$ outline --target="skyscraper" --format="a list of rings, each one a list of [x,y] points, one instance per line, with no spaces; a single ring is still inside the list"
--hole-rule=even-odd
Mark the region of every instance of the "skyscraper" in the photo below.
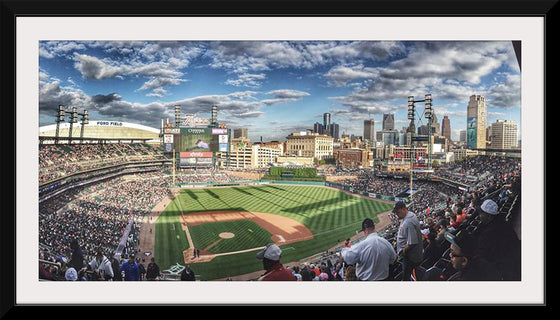
[[[461,130],[460,133],[460,137],[459,141],[461,142],[465,142],[465,143],[467,142],[466,133],[468,131],[464,130]]]
[[[333,122],[329,127],[330,132],[330,136],[337,140],[339,139],[339,124]]]
[[[368,140],[371,142],[375,141],[374,122],[373,118],[368,120],[364,120],[364,131],[363,136],[364,140]]]
[[[432,122],[431,131],[432,135],[438,135],[440,134],[440,130],[439,126],[438,119],[435,112],[433,112],[432,115]]]
[[[325,129],[329,127],[331,123],[331,114],[329,113],[324,113],[323,116],[323,125]]]
[[[451,137],[451,133],[450,120],[448,117],[449,116],[444,116],[443,120],[442,121],[442,127],[441,132],[442,130],[442,135],[448,139],[450,141],[452,141]]]
[[[324,132],[324,128],[322,124],[318,122],[317,121],[314,125],[314,132],[321,134],[325,133]]]
[[[516,148],[518,145],[518,126],[517,122],[510,120],[498,120],[491,125],[491,135],[492,139],[491,146],[492,148],[501,149],[507,149]]]
[[[384,114],[383,116],[383,120],[382,129],[385,130],[394,130],[394,115],[392,114]]]
[[[467,147],[474,149],[482,149],[486,148],[486,123],[487,119],[485,99],[483,95],[472,95],[470,98],[467,110]]]

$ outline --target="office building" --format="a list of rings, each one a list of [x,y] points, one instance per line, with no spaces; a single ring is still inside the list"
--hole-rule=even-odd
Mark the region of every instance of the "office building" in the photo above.
[[[383,116],[383,120],[382,129],[385,130],[394,130],[394,115],[392,114],[384,114]]]
[[[451,133],[450,120],[448,116],[444,116],[443,120],[442,121],[442,127],[441,131],[443,136],[445,137],[450,141],[452,141],[451,137]]]
[[[316,133],[300,132],[296,132],[286,137],[286,147],[285,154],[304,157],[312,157],[318,159],[323,159],[332,158],[333,154],[333,137],[326,135],[321,135]]]
[[[481,95],[471,95],[467,109],[467,146],[472,149],[482,149],[486,148],[486,131],[487,113],[486,108],[485,97]]]
[[[248,129],[246,128],[235,128],[234,131],[234,138],[242,138],[240,137],[248,138]]]
[[[518,144],[518,126],[517,122],[510,120],[498,120],[491,125],[491,148],[496,149],[506,149],[517,148]]]
[[[368,140],[371,142],[375,141],[375,133],[374,128],[375,128],[373,119],[368,119],[370,120],[364,120],[364,129],[363,138],[364,140]]]

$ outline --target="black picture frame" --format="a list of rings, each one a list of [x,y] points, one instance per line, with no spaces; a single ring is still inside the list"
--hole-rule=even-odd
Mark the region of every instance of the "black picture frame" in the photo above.
[[[548,100],[546,92],[554,92],[552,85],[556,72],[558,63],[551,45],[557,25],[557,0],[535,1],[466,1],[462,0],[456,1],[433,0],[429,1],[397,0],[368,1],[200,1],[107,1],[2,1],[0,5],[2,50],[1,58],[1,93],[2,105],[9,113],[5,128],[9,127],[14,134],[7,135],[9,142],[6,155],[12,162],[11,170],[4,170],[13,178],[13,188],[8,187],[11,204],[11,210],[0,215],[0,239],[2,261],[0,267],[0,316],[8,318],[21,316],[23,312],[28,313],[30,308],[16,304],[16,260],[15,237],[17,209],[16,198],[16,187],[18,183],[16,173],[17,161],[15,96],[17,30],[16,19],[20,17],[106,16],[181,17],[195,16],[200,17],[216,16],[220,17],[241,16],[292,16],[305,17],[310,16],[350,17],[369,16],[390,17],[439,17],[443,16],[472,17],[502,17],[506,16],[523,17],[543,17],[545,21],[545,117],[550,114],[546,108]],[[552,117],[543,121],[544,137]],[[545,267],[544,302],[541,306],[547,306],[546,291],[546,269]],[[546,138],[543,142],[545,152],[544,168],[546,173]],[[546,262],[546,227],[544,237]],[[544,198],[546,226],[546,192]],[[407,301],[404,305],[415,305],[415,302]],[[544,189],[546,191],[546,178]]]

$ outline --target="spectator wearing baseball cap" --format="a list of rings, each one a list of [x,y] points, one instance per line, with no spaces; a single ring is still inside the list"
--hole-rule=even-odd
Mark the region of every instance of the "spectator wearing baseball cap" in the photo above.
[[[497,281],[501,279],[500,275],[494,267],[483,258],[477,255],[476,254],[477,241],[474,236],[465,231],[459,231],[456,236],[449,232],[448,231],[445,235],[446,240],[450,242],[450,253],[449,255],[453,268],[458,271],[450,277],[447,281]]]
[[[258,278],[258,281],[296,281],[296,278],[289,269],[285,268],[281,263],[280,260],[282,253],[282,251],[279,246],[273,243],[269,243],[257,254],[256,258],[263,261],[263,266],[266,272],[262,276]]]
[[[397,261],[397,255],[392,246],[385,238],[379,236],[375,231],[375,225],[372,219],[367,218],[362,221],[362,227],[361,231],[365,233],[366,238],[349,248],[342,248],[341,253],[342,260],[350,265],[355,265],[356,269],[356,276],[359,280],[370,281],[390,280],[390,266]]]
[[[420,223],[416,215],[409,211],[405,203],[401,201],[395,203],[393,212],[401,221],[397,234],[397,253],[401,259],[403,272],[402,275],[402,281],[410,281],[410,277],[412,270],[421,264],[423,257],[423,237],[421,232]]]
[[[479,208],[479,215],[482,223],[480,229],[480,233],[478,237],[478,244],[476,254],[481,256],[489,262],[495,265],[496,269],[501,273],[503,280],[510,281],[521,281],[521,243],[513,228],[498,211],[498,206],[492,199],[486,199]]]

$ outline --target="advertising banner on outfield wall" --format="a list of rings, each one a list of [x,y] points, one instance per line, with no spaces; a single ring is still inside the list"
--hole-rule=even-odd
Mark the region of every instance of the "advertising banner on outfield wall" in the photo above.
[[[196,163],[199,164],[212,164],[212,158],[196,158]]]
[[[180,158],[180,165],[195,165],[197,162],[197,158]]]
[[[181,158],[211,158],[213,157],[213,153],[211,152],[181,152],[180,155]]]

